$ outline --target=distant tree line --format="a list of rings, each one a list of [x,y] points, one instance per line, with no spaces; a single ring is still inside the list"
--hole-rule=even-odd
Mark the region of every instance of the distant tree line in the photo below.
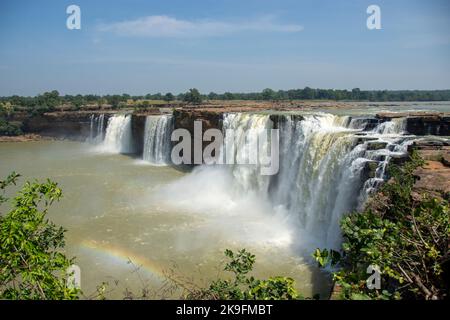
[[[361,101],[450,101],[450,90],[400,90],[396,91],[388,90],[360,90],[358,87],[351,90],[317,89],[306,87],[302,89],[280,90],[276,91],[268,88],[260,92],[248,93],[236,93],[226,92],[222,94],[218,94],[213,92],[209,93],[205,98],[213,100],[263,100],[270,101],[293,100],[338,100]]]
[[[150,105],[156,101],[164,101],[168,103],[176,100],[194,104],[198,104],[205,100],[252,100],[275,101],[304,100],[371,101],[450,101],[450,90],[360,90],[358,87],[351,90],[317,89],[306,87],[303,89],[280,90],[276,91],[269,88],[265,89],[260,92],[242,93],[233,93],[229,92],[221,93],[210,92],[209,94],[202,94],[195,88],[189,90],[188,92],[175,95],[169,92],[165,94],[159,93],[136,96],[132,96],[128,94],[114,95],[96,95],[92,94],[82,95],[60,95],[58,91],[54,90],[50,92],[46,92],[33,97],[16,95],[4,97],[0,97],[0,108],[8,104],[13,107],[21,107],[35,110],[38,112],[44,112],[52,110],[57,107],[66,105],[76,109],[88,105],[92,105],[100,107],[107,104],[113,108],[118,108],[126,106],[130,104],[139,104],[143,106]]]

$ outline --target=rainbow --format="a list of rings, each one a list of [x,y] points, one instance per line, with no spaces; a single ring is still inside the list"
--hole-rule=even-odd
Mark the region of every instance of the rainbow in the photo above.
[[[156,264],[152,261],[145,257],[136,254],[132,252],[125,248],[116,245],[101,243],[91,240],[83,240],[80,245],[81,248],[106,257],[111,258],[120,264],[126,265],[130,261],[136,266],[154,276],[161,281],[165,279],[164,275],[161,268]]]

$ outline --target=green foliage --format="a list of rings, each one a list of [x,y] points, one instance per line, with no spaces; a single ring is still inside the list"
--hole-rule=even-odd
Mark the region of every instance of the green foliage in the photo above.
[[[321,250],[317,248],[313,254],[313,256],[320,267],[325,267],[328,265],[334,266],[338,264],[341,260],[341,256],[339,252],[334,250],[329,250],[325,249]]]
[[[207,97],[209,100],[217,100],[219,99],[219,95],[217,93],[211,92],[210,92]]]
[[[286,277],[272,277],[266,280],[260,280],[248,275],[252,270],[255,260],[255,256],[244,249],[236,253],[229,250],[225,250],[225,256],[231,260],[225,266],[224,270],[232,273],[235,277],[231,280],[226,280],[220,279],[212,282],[209,288],[203,292],[202,296],[214,299],[249,300],[289,300],[301,298],[294,287],[294,279]]]
[[[200,104],[202,101],[202,97],[200,93],[197,89],[193,88],[192,89],[188,89],[190,90],[184,95],[184,99],[182,99],[186,102],[194,104]]]
[[[14,108],[10,101],[5,101],[7,102],[0,102],[0,117],[9,117],[13,114]]]
[[[267,88],[262,91],[262,99],[265,100],[274,100],[276,97],[276,92],[269,88]]]
[[[342,245],[342,255],[337,252],[317,249],[313,255],[321,267],[328,265],[340,267],[334,274],[334,279],[342,288],[342,299],[398,299],[402,298],[417,299],[441,299],[448,296],[449,284],[447,280],[449,264],[450,214],[448,202],[442,199],[431,198],[425,194],[420,200],[412,198],[412,189],[415,179],[413,173],[416,168],[424,163],[417,155],[413,154],[411,160],[402,167],[390,167],[392,179],[384,185],[372,201],[375,205],[369,205],[364,212],[350,214],[342,219],[341,224],[344,241]],[[366,271],[369,264],[378,266],[382,275],[381,289],[368,290],[366,280],[369,276]]]
[[[121,96],[117,95],[112,95],[114,96],[108,96],[106,99],[108,103],[109,104],[110,104],[113,109],[117,109],[119,106],[120,102],[123,100]]]
[[[55,182],[48,180],[44,183],[34,182],[26,182],[13,200],[11,210],[5,214],[0,213],[0,299],[77,299],[79,291],[68,286],[66,276],[66,270],[73,263],[60,250],[65,247],[64,236],[65,230],[46,219],[47,211],[54,201],[58,201],[63,194]],[[6,180],[0,181],[0,189],[2,193],[0,197],[0,205],[8,200],[5,196],[5,190],[8,186],[15,185],[19,175],[12,173]]]
[[[175,98],[175,97],[172,93],[168,92],[170,93],[166,93],[164,97],[164,100],[167,102],[173,101]]]
[[[9,136],[14,136],[21,135],[22,133],[21,127],[20,123],[10,122],[7,121],[1,117],[0,118],[0,135]]]

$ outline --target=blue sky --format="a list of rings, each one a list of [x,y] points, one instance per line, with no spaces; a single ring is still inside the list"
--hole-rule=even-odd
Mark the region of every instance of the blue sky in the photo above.
[[[57,88],[62,94],[91,93],[101,94],[116,93],[142,94],[171,91],[177,94],[195,86],[202,92],[244,92],[261,90],[265,88],[284,89],[310,87],[350,89],[356,87],[364,89],[450,89],[450,1],[440,0],[419,1],[411,0],[342,0],[277,0],[149,0],[108,1],[104,0],[39,0],[1,0],[0,8],[0,95],[33,95]],[[381,7],[382,30],[368,30],[366,26],[367,8],[371,3]],[[66,25],[66,7],[76,3],[81,9],[81,30],[67,30]]]

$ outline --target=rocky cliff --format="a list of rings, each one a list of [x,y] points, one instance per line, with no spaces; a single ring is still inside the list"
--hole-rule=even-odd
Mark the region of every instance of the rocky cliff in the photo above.
[[[375,116],[381,121],[387,121],[391,120],[395,118],[406,118],[406,131],[411,134],[420,136],[425,135],[450,136],[450,114],[446,113],[433,113],[418,112],[414,113],[380,113]]]
[[[191,141],[191,150],[194,150],[194,139],[195,135],[194,128],[194,121],[200,121],[202,130],[201,134],[203,135],[207,129],[217,129],[222,130],[222,126],[223,112],[207,111],[201,111],[191,110],[175,110],[173,114],[174,116],[174,129],[186,129],[190,134],[192,138]],[[210,142],[205,141],[200,137],[202,140],[202,151]],[[192,157],[191,162],[194,163],[194,153],[192,153]]]
[[[56,112],[46,113],[41,115],[29,116],[22,114],[15,115],[13,121],[20,121],[23,125],[23,132],[38,134],[45,136],[78,140],[86,140],[90,133],[90,126],[91,116],[97,114],[105,114],[105,124],[107,123],[107,119],[115,113],[114,111],[71,111],[66,112]],[[366,121],[369,125],[374,126],[378,123],[402,117],[406,118],[406,132],[419,136],[429,135],[444,136],[450,136],[450,114],[444,113],[380,113]],[[188,130],[193,137],[194,133],[194,121],[200,121],[202,124],[202,133],[211,128],[222,129],[222,123],[223,113],[228,112],[244,112],[251,111],[251,108],[242,108],[235,107],[231,108],[185,108],[174,110],[174,129],[182,128]],[[141,154],[145,127],[145,119],[148,113],[133,113],[132,124],[133,135],[137,146],[140,146],[137,151]],[[275,129],[283,118],[275,113],[270,116],[274,123]],[[302,120],[302,115],[291,115],[296,120]]]
[[[21,115],[18,116],[23,125],[23,131],[26,133],[33,133],[51,137],[84,141],[89,137],[90,133],[91,116],[96,113],[90,112],[51,112],[33,116],[25,117]],[[110,113],[105,113],[105,121],[114,113],[108,112]]]

